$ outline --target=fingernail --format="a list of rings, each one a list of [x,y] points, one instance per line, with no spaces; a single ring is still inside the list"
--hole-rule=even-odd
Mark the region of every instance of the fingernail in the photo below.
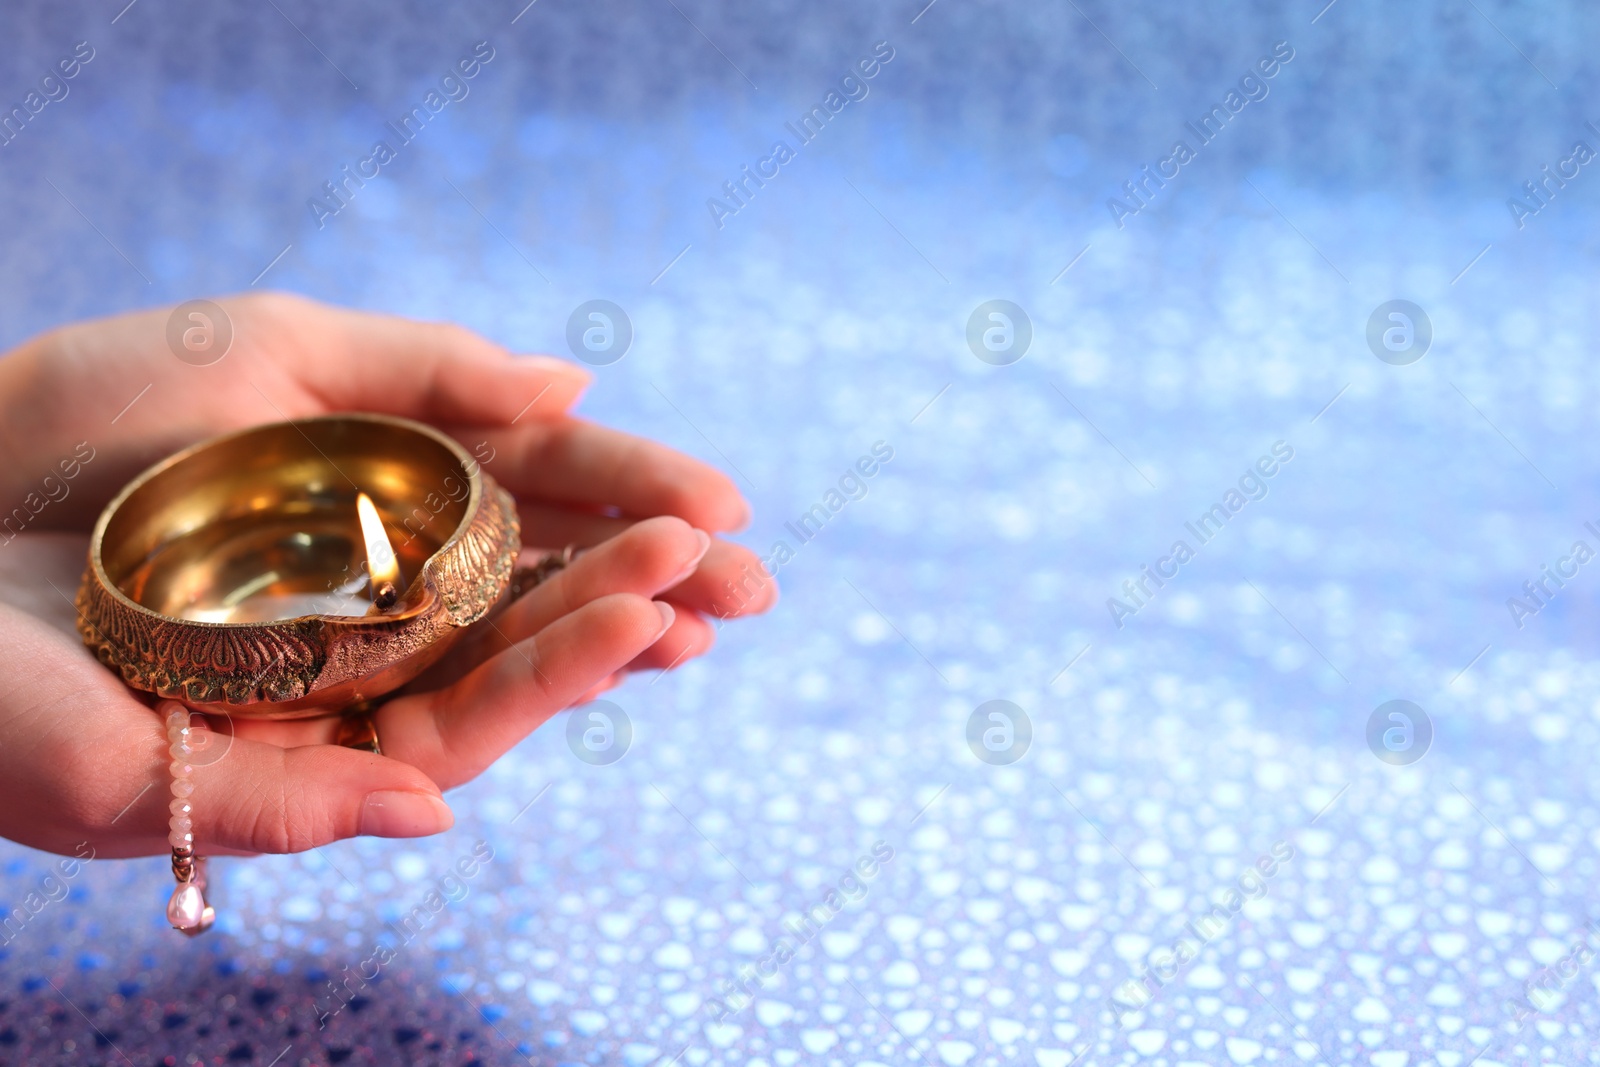
[[[711,543],[710,535],[697,527],[694,531],[699,547],[695,554],[665,586],[667,588],[677,585],[693,574],[708,551]]]
[[[662,621],[661,629],[656,636],[659,638],[671,626],[675,619],[675,611],[671,605],[661,601],[654,601],[660,613]]]
[[[741,499],[742,513],[741,518],[737,520],[730,532],[735,533],[739,533],[743,532],[749,528],[753,520],[753,511],[748,501]]]
[[[439,833],[453,826],[454,820],[452,811],[441,798],[428,793],[404,791],[379,791],[368,794],[364,802],[359,831],[360,835],[390,838],[405,838],[425,836]]]

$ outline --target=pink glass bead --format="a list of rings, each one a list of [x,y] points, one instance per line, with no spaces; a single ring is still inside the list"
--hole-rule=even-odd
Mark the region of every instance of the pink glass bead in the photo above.
[[[174,778],[187,778],[191,776],[194,770],[193,766],[186,761],[175,759],[169,765],[169,771]]]
[[[189,800],[180,798],[174,798],[169,804],[169,812],[174,816],[188,816],[192,814],[193,806]]]
[[[180,798],[187,798],[191,796],[194,791],[195,787],[193,782],[186,779],[176,779],[171,784],[171,791],[174,796]]]
[[[168,840],[170,845],[175,848],[193,847],[193,837],[192,833],[179,831],[175,829],[169,832]]]

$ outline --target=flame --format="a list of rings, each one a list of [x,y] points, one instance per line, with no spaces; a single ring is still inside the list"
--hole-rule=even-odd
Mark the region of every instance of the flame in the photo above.
[[[382,521],[371,499],[364,493],[358,493],[357,510],[366,547],[367,565],[373,590],[385,582],[400,584],[400,570],[397,557],[384,529]]]

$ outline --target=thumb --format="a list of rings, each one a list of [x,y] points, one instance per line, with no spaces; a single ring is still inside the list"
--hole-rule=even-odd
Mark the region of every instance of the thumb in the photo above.
[[[220,850],[278,854],[298,852],[356,836],[417,837],[439,833],[453,826],[453,814],[434,783],[419,770],[396,760],[335,745],[313,745],[285,748],[235,737],[225,755],[214,764],[195,767],[189,778],[195,788],[189,799],[196,852],[202,855]]]

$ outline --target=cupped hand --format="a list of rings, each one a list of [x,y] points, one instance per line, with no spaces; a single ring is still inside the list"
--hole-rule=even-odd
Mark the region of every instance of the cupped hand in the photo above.
[[[33,339],[0,360],[0,445],[8,454],[0,492],[23,508],[0,532],[0,767],[10,803],[0,806],[0,834],[33,846],[70,854],[86,841],[105,857],[166,851],[167,777],[164,728],[148,697],[125,688],[77,640],[71,598],[85,559],[86,531],[109,498],[142,467],[201,438],[256,424],[354,409],[396,414],[432,423],[459,439],[517,499],[527,547],[591,547],[564,571],[467,633],[443,662],[376,713],[383,757],[335,746],[333,720],[245,721],[213,734],[222,758],[197,764],[193,814],[197,847],[204,853],[297,851],[354,835],[416,836],[446,829],[452,820],[439,792],[471,779],[552,714],[601,692],[631,670],[671,668],[710,648],[717,620],[766,610],[777,592],[751,552],[708,535],[743,527],[749,508],[725,476],[670,449],[574,418],[568,412],[589,381],[586,372],[549,358],[517,356],[462,328],[347,311],[276,294],[220,299],[234,336],[226,356],[204,367],[177,358],[166,341],[166,309],[70,326]],[[83,444],[93,453],[67,481],[63,457],[84,458]]]

